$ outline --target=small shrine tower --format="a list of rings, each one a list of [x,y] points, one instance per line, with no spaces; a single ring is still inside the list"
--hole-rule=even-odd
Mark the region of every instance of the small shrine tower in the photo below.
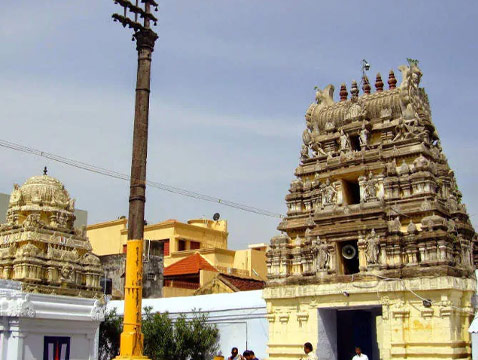
[[[91,251],[91,246],[86,236],[86,226],[76,230],[73,225],[75,219],[74,210],[75,199],[71,199],[63,184],[55,178],[47,175],[45,170],[44,175],[31,177],[21,186],[15,184],[11,195],[7,212],[7,223],[0,225],[0,279],[21,281],[24,292],[29,292],[86,297],[101,297],[101,290],[99,282],[102,272],[99,259]]]
[[[475,291],[476,237],[454,175],[442,150],[438,133],[432,121],[428,98],[420,83],[422,74],[417,61],[410,60],[408,65],[399,67],[403,78],[398,86],[393,70],[389,73],[386,90],[381,75],[377,74],[373,94],[368,77],[364,76],[359,84],[352,82],[350,96],[345,84],[341,85],[339,102],[333,100],[334,87],[330,84],[323,90],[317,90],[315,102],[307,109],[300,162],[286,198],[288,215],[279,225],[280,234],[272,238],[267,254],[268,282],[264,294],[267,304],[270,327],[269,359],[299,358],[303,356],[302,344],[310,341],[318,351],[319,359],[352,359],[355,346],[360,346],[369,359],[439,359],[471,358],[470,339],[467,331],[473,312],[471,297]]]

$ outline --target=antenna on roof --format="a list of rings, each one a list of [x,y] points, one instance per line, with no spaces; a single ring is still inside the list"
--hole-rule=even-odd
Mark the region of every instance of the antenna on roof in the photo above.
[[[370,65],[366,59],[362,59],[362,68],[363,76],[365,76],[365,72],[370,70],[371,65]]]
[[[358,87],[365,91],[363,92],[366,93],[370,93],[370,86],[368,81],[368,77],[366,75],[366,71],[369,71],[371,67],[370,63],[365,59],[362,59],[361,64],[362,74],[362,78],[360,82]],[[363,88],[362,86],[363,84]]]
[[[47,176],[45,175],[47,175],[47,171],[48,171],[47,167],[45,166],[43,170],[43,175]]]

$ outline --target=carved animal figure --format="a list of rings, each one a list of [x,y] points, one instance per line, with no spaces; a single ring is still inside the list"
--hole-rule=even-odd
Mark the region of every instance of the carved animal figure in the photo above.
[[[315,99],[317,104],[320,105],[324,107],[332,105],[335,103],[333,99],[334,89],[335,89],[333,85],[329,84],[322,90],[321,90],[317,88],[316,90],[316,94]]]

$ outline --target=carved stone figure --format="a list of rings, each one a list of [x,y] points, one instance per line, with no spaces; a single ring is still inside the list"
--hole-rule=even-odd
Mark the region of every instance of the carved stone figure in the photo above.
[[[322,90],[316,88],[316,94],[315,98],[316,102],[318,105],[327,106],[333,105],[335,103],[333,99],[334,87],[333,85],[328,85]]]
[[[418,232],[417,227],[412,220],[411,220],[408,226],[407,227],[407,232],[410,234],[416,234]]]
[[[309,150],[308,146],[304,145],[302,145],[301,152],[301,160],[304,160],[302,161],[309,159]]]
[[[369,140],[369,132],[366,128],[365,123],[363,123],[362,126],[362,128],[359,135],[359,138],[361,149],[365,149],[368,148]]]
[[[340,149],[338,149],[342,152],[347,152],[351,150],[351,148],[350,139],[348,134],[344,133],[343,129],[341,129],[340,132]]]
[[[61,279],[63,281],[70,281],[72,276],[73,268],[74,267],[70,264],[66,264],[60,269]]]
[[[10,203],[12,204],[16,204],[20,202],[22,197],[21,193],[19,190],[19,186],[18,184],[14,184],[14,188],[10,197]]]
[[[302,137],[304,145],[309,146],[311,144],[312,140],[311,135],[308,129],[305,129],[302,135]]]
[[[356,97],[352,97],[352,101],[350,106],[348,110],[347,110],[345,114],[344,119],[348,121],[358,121],[364,118],[366,114],[366,112],[361,103],[357,102],[357,98]]]
[[[316,157],[323,156],[327,156],[327,153],[325,152],[321,143],[317,143],[316,145],[315,143],[314,149],[316,153]]]
[[[28,214],[22,225],[24,226],[22,227],[35,227],[39,228],[43,227],[43,226],[40,219],[40,214],[36,213]]]
[[[337,192],[333,184],[331,184],[330,179],[327,179],[325,184],[322,189],[322,194],[324,201],[324,205],[327,205],[335,203],[336,199]]]
[[[370,172],[367,179],[364,184],[363,192],[363,196],[362,200],[365,202],[372,200],[375,200],[377,197],[377,182],[375,178],[374,180],[373,174],[374,173]]]
[[[380,240],[378,235],[376,234],[375,229],[372,229],[371,233],[366,237],[366,255],[367,263],[370,264],[378,264],[380,252]]]
[[[395,176],[397,173],[397,164],[395,158],[391,161],[392,162],[387,163],[387,175],[390,176]]]
[[[402,119],[400,117],[398,124],[395,128],[395,136],[392,140],[392,142],[396,142],[395,141],[409,138],[411,134],[411,131]]]
[[[401,230],[401,224],[399,216],[398,215],[395,219],[389,222],[389,232],[400,232]]]
[[[403,160],[399,168],[399,174],[402,175],[408,175],[410,173],[410,169],[408,165],[405,160]]]
[[[472,264],[472,258],[470,249],[470,245],[469,241],[465,240],[461,234],[458,236],[458,240],[460,244],[461,250],[461,264],[466,267],[470,267]]]
[[[325,241],[321,241],[318,247],[317,262],[317,269],[320,270],[326,270],[328,267],[330,255],[329,253],[328,246]]]

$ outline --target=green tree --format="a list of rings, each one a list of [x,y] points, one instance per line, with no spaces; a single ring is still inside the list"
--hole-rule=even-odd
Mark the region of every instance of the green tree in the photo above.
[[[105,314],[105,320],[100,324],[99,337],[99,360],[109,360],[115,357],[119,353],[120,335],[122,331],[122,317],[117,316],[115,308],[113,310]]]
[[[169,318],[168,313],[159,314],[151,312],[151,308],[145,308],[145,314],[143,322],[144,344],[144,353],[152,360],[207,360],[212,359],[218,349],[219,332],[215,324],[209,324],[207,315],[194,311],[189,319],[183,314],[173,320]]]
[[[215,324],[209,324],[207,315],[194,311],[189,319],[183,314],[173,320],[169,317],[168,313],[153,313],[151,307],[145,307],[144,312],[142,330],[144,337],[144,353],[152,360],[211,360],[218,350],[219,332]],[[106,314],[105,320],[100,326],[99,360],[110,360],[118,354],[120,336],[122,329],[122,319],[114,310]]]
[[[169,318],[167,313],[151,313],[151,307],[144,307],[145,313],[143,318],[142,329],[144,336],[144,354],[148,356],[152,360],[158,360],[175,359],[175,352],[176,346],[174,336],[174,325],[171,319]]]
[[[195,312],[192,318],[187,322],[191,340],[191,347],[188,347],[193,350],[189,355],[191,360],[201,360],[212,359],[217,353],[219,349],[218,343],[219,339],[219,332],[216,325],[207,322],[208,318],[207,315]]]

